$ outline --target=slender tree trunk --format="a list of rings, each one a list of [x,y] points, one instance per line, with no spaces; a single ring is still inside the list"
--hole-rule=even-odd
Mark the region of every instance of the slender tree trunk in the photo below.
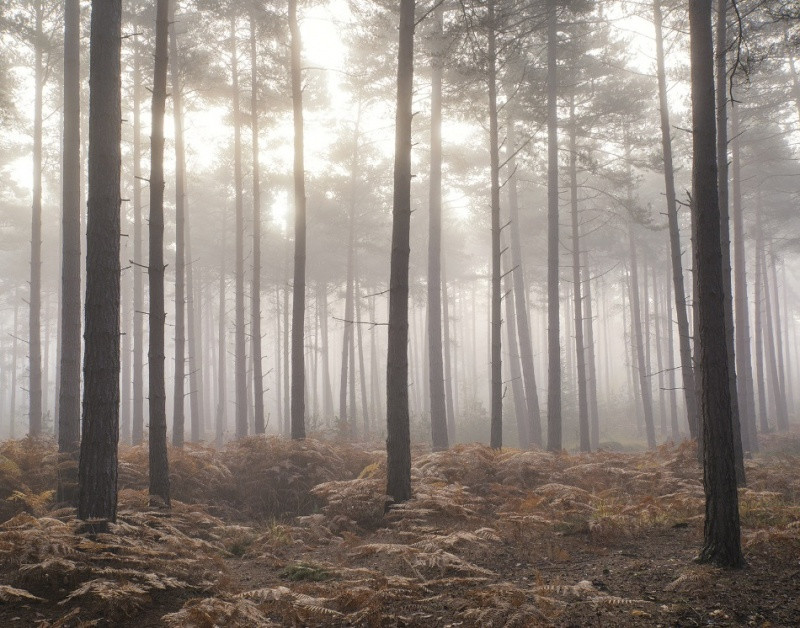
[[[755,293],[755,330],[756,374],[758,386],[758,415],[761,433],[766,433],[770,431],[767,415],[767,391],[764,362],[763,319],[763,300],[762,290],[764,286],[762,268],[760,261],[763,247],[763,240],[760,227],[760,207],[757,213],[755,264],[756,268]]]
[[[284,435],[290,436],[291,430],[290,410],[291,406],[290,394],[290,353],[289,298],[288,277],[284,285],[283,296],[283,305],[282,309],[283,315],[283,426],[282,430]]]
[[[444,383],[447,429],[448,437],[449,441],[455,441],[455,422],[454,399],[452,382],[451,355],[452,357],[451,344],[451,322],[449,309],[450,305],[446,269],[446,257],[442,256],[441,277],[442,281],[441,286],[442,311],[443,319],[443,340],[444,344],[443,348],[444,360]]]
[[[442,84],[443,7],[439,6],[435,12],[435,32],[431,38],[432,45],[431,142],[429,205],[428,276],[427,304],[428,308],[428,354],[432,443],[434,451],[445,450],[449,446],[445,397],[444,369],[442,351],[441,255],[442,211]]]
[[[225,212],[223,210],[223,221],[219,278],[218,346],[217,396],[218,400],[216,411],[215,430],[215,440],[217,448],[222,447],[227,423],[227,346],[226,338],[227,328],[226,319],[227,315],[226,308],[226,265],[225,260],[226,228]]]
[[[632,325],[638,368],[639,385],[644,413],[644,421],[648,447],[652,450],[656,445],[652,404],[652,392],[648,368],[645,362],[644,339],[642,329],[642,322],[639,292],[638,263],[633,221],[631,221],[628,228],[631,268],[631,309]]]
[[[517,328],[516,335],[518,339],[526,408],[529,425],[530,443],[537,446],[542,445],[540,408],[533,359],[533,353],[527,300],[525,275],[520,242],[520,231],[519,204],[517,187],[516,160],[512,152],[517,150],[516,143],[516,122],[510,114],[508,121],[507,141],[511,154],[508,159],[509,179],[507,183],[510,215],[510,230],[515,316]]]
[[[347,394],[349,367],[351,371],[354,367],[349,359],[349,351],[350,343],[353,332],[353,292],[354,270],[354,251],[355,245],[354,228],[354,209],[351,204],[349,223],[347,275],[344,317],[344,327],[342,345],[342,354],[340,378],[339,419],[343,428],[348,424],[348,409]],[[350,411],[355,415],[355,410],[350,403]]]
[[[740,420],[745,429],[741,432],[748,435],[742,439],[751,453],[759,450],[756,428],[756,415],[751,350],[748,291],[747,285],[744,223],[742,206],[739,114],[737,105],[732,102],[732,145],[734,256],[736,363]]]
[[[678,416],[676,382],[676,369],[674,345],[674,326],[671,315],[672,309],[674,302],[672,299],[672,285],[669,276],[665,282],[667,288],[666,297],[666,307],[667,317],[666,321],[668,350],[667,356],[668,362],[668,379],[670,410],[671,437],[674,442],[679,441],[680,435],[678,420]]]
[[[132,366],[131,362],[132,356],[130,325],[131,321],[132,297],[132,291],[127,273],[121,280],[121,341],[122,345],[121,362],[121,395],[120,428],[119,440],[124,444],[130,444],[131,408],[132,384],[131,378],[132,372]],[[127,253],[123,248],[121,252],[121,257]],[[121,265],[125,263],[124,258],[120,260]],[[46,356],[45,365],[49,361]]]
[[[167,450],[166,395],[165,389],[164,356],[165,307],[164,302],[164,256],[163,252],[164,224],[163,198],[165,185],[163,167],[164,145],[164,126],[168,51],[169,0],[157,0],[156,38],[152,116],[150,193],[149,250],[149,292],[150,296],[149,323],[150,334],[148,359],[149,371],[149,492],[151,497],[161,500],[166,507],[170,505],[170,489]]]
[[[265,412],[264,408],[261,325],[261,196],[259,150],[258,93],[256,24],[255,15],[251,11],[250,20],[251,93],[251,118],[253,174],[253,271],[251,289],[251,329],[253,373],[254,411],[255,434],[265,434]]]
[[[275,370],[276,374],[275,381],[278,433],[282,433],[283,425],[284,410],[283,405],[282,362],[280,349],[282,336],[281,323],[282,312],[279,286],[276,282],[275,291],[275,296],[276,316],[275,321],[276,325],[275,358]]]
[[[244,227],[242,157],[240,109],[239,78],[238,73],[237,18],[232,15],[231,22],[232,109],[234,133],[234,177],[235,199],[235,330],[234,368],[235,388],[235,431],[237,440],[246,437],[248,433],[247,408],[247,370],[244,289]]]
[[[724,309],[722,249],[717,181],[717,159],[715,123],[714,60],[711,21],[711,0],[690,2],[689,9],[691,53],[693,144],[693,214],[695,221],[695,277],[699,338],[700,396],[703,442],[704,486],[706,497],[706,515],[704,531],[704,544],[698,560],[726,567],[741,567],[744,562],[741,550],[733,425],[728,370],[725,321],[719,314]]]
[[[780,409],[778,413],[779,425],[779,430],[783,431],[788,430],[788,405],[786,387],[786,373],[784,357],[784,335],[780,312],[779,287],[776,269],[776,260],[773,245],[771,241],[769,258],[770,262],[770,272],[772,283],[771,295],[774,303],[773,313],[775,334],[774,335],[774,343],[776,348],[778,384]]]
[[[293,439],[305,439],[304,364],[304,332],[306,245],[306,208],[304,154],[301,55],[301,46],[300,33],[297,20],[297,0],[289,0],[289,23],[291,34],[291,78],[294,126],[294,183],[295,205],[295,241],[292,328],[292,365],[291,434]]]
[[[170,0],[170,27],[169,38],[171,83],[172,88],[173,116],[175,131],[175,191],[176,195],[175,208],[176,232],[175,279],[175,328],[174,347],[175,351],[173,393],[173,446],[183,448],[185,437],[185,366],[186,362],[185,313],[185,172],[186,161],[183,132],[182,99],[180,80],[180,66],[178,57],[177,36],[175,30],[175,12],[177,0]]]
[[[119,410],[120,331],[119,324],[120,290],[120,255],[121,79],[121,0],[92,0],[89,86],[90,92],[88,177],[87,252],[85,317],[84,387],[79,479],[78,517],[83,520],[96,519],[115,521],[117,502],[117,449]]]
[[[14,440],[16,433],[16,419],[17,409],[16,400],[18,363],[17,365],[18,351],[18,341],[19,327],[18,323],[19,313],[19,295],[18,290],[15,290],[14,297],[14,307],[12,341],[11,370],[11,384],[9,419],[9,437]],[[77,498],[77,483],[74,488]]]
[[[328,321],[328,287],[326,282],[318,283],[318,295],[317,299],[318,305],[321,309],[320,314],[321,350],[322,368],[323,408],[326,424],[328,424],[333,414],[333,403],[331,386],[329,354]]]
[[[658,79],[660,111],[666,194],[673,282],[675,298],[681,365],[681,370],[687,415],[691,438],[697,438],[699,417],[690,343],[690,336],[681,256],[682,258],[675,187],[671,140],[671,130],[668,104],[662,26],[661,0],[654,0],[654,18],[656,33]]]
[[[504,279],[507,352],[508,373],[511,381],[515,416],[517,425],[518,447],[524,450],[530,448],[530,428],[519,354],[517,338],[517,327],[513,302],[513,296],[512,269],[506,267]]]
[[[42,429],[42,391],[41,324],[41,267],[42,245],[42,160],[43,92],[45,80],[45,72],[43,62],[43,51],[44,35],[42,29],[43,9],[41,0],[35,0],[34,87],[33,160],[33,191],[31,234],[31,252],[29,314],[29,341],[28,345],[29,357],[29,436],[40,437]]]
[[[497,65],[495,7],[495,0],[488,0],[488,37],[489,91],[491,203],[492,288],[491,307],[491,428],[490,444],[492,448],[498,449],[502,447],[502,404],[503,390],[501,356],[502,345],[501,276],[500,220],[499,141],[497,97]]]
[[[548,332],[548,451],[558,451],[562,449],[562,425],[561,390],[562,386],[559,305],[559,200],[558,177],[558,82],[557,70],[558,21],[556,0],[548,0],[547,5],[548,18],[547,73],[548,133]]]
[[[133,168],[134,250],[133,255],[134,299],[133,352],[133,409],[131,442],[134,446],[142,443],[144,436],[144,320],[144,284],[143,277],[144,259],[143,255],[142,184],[141,161],[142,156],[141,137],[141,92],[142,76],[138,43],[138,37],[134,35],[134,43],[133,110]]]
[[[355,290],[355,309],[357,330],[360,388],[364,429],[364,441],[369,440],[370,422],[370,418],[369,409],[367,401],[367,392],[366,375],[364,355],[361,310],[361,292],[357,269],[356,267]]]
[[[658,379],[660,426],[660,433],[662,438],[666,437],[667,427],[667,418],[665,398],[665,372],[662,343],[662,322],[661,324],[662,304],[658,289],[656,264],[651,265],[651,272],[653,292],[653,299],[654,325]]]
[[[584,334],[587,346],[586,350],[587,374],[587,388],[590,430],[590,445],[592,449],[597,450],[599,446],[599,416],[597,388],[596,353],[595,347],[593,302],[588,252],[584,249],[583,253],[582,274],[585,287],[586,310],[584,320]]]
[[[400,0],[400,13],[394,178],[392,247],[390,271],[389,321],[387,363],[387,493],[397,504],[411,498],[411,463],[408,395],[408,319],[411,198],[411,141],[415,12],[415,0]]]
[[[204,396],[205,392],[203,372],[204,368],[202,357],[202,305],[200,285],[199,279],[195,281],[195,261],[192,256],[190,218],[190,214],[186,213],[185,221],[186,256],[190,262],[186,265],[187,297],[188,349],[190,415],[190,437],[192,442],[199,442],[205,439],[204,430]]]
[[[717,182],[719,203],[724,305],[725,334],[727,353],[730,400],[737,481],[740,487],[746,484],[743,454],[742,432],[740,422],[734,340],[735,336],[731,268],[731,252],[729,205],[728,131],[727,56],[728,46],[727,25],[727,12],[729,0],[716,0],[716,77]]]
[[[587,391],[585,350],[583,332],[584,322],[582,305],[580,243],[580,229],[578,209],[578,202],[576,124],[574,98],[573,93],[570,103],[569,155],[572,244],[574,319],[578,390],[578,411],[580,443],[580,451],[589,452],[591,447]]]
[[[62,197],[61,340],[58,409],[58,439],[60,459],[56,502],[77,503],[77,456],[80,446],[81,297],[81,205],[80,182],[81,177],[80,142],[80,0],[67,0],[65,4],[64,59],[64,132],[62,162]]]
[[[351,322],[351,332],[348,338],[347,348],[349,365],[350,365],[348,386],[349,396],[349,403],[351,419],[347,427],[347,436],[353,438],[358,438],[358,410],[356,402],[356,379],[355,356],[355,324]],[[355,294],[355,279],[351,290],[351,294]]]

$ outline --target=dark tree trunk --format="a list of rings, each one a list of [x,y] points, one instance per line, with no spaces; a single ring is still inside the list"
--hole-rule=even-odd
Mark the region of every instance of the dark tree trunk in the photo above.
[[[581,452],[589,452],[591,447],[587,391],[585,350],[583,332],[584,322],[583,317],[581,279],[580,234],[578,203],[576,125],[574,99],[573,94],[570,103],[569,152],[569,170],[570,182],[573,283],[574,317],[578,394],[578,413],[580,448]]]
[[[772,309],[774,321],[774,341],[777,364],[777,377],[780,409],[777,415],[779,431],[788,431],[788,405],[786,383],[786,374],[784,358],[784,336],[780,310],[779,287],[777,276],[775,255],[772,243],[770,243],[769,263],[772,287],[766,294],[771,295],[774,305]]]
[[[255,434],[265,434],[265,412],[264,408],[261,330],[261,199],[259,147],[257,49],[255,16],[251,12],[250,19],[251,94],[252,159],[253,163],[253,270],[251,290],[251,329],[253,373],[254,419]]]
[[[635,345],[638,369],[639,389],[641,393],[641,397],[644,415],[644,421],[648,447],[652,450],[656,445],[652,405],[652,392],[648,368],[645,362],[644,337],[643,333],[639,292],[638,263],[634,231],[634,223],[631,219],[628,229],[631,269],[630,280],[631,310],[633,337],[631,343]]]
[[[557,52],[558,22],[556,0],[548,0],[547,5],[548,16],[547,73],[548,135],[548,336],[548,451],[558,451],[562,449],[562,433],[561,390],[562,386],[559,305],[559,209],[558,166],[558,101]]]
[[[291,432],[290,409],[291,405],[290,394],[290,352],[289,299],[288,276],[284,284],[282,312],[283,316],[283,402],[282,431],[285,436],[289,437]]]
[[[728,100],[727,87],[728,83],[727,64],[728,39],[727,34],[727,11],[729,0],[716,0],[716,84],[717,178],[719,203],[724,303],[725,336],[727,352],[729,387],[737,481],[740,487],[746,484],[743,456],[743,448],[738,396],[734,338],[735,338],[731,268],[730,242],[728,143]]]
[[[83,435],[80,451],[78,517],[83,520],[96,519],[115,521],[117,504],[117,452],[119,408],[120,332],[119,318],[120,300],[120,255],[121,79],[121,0],[92,0],[89,87],[90,91],[88,181],[87,246],[83,411]]]
[[[411,463],[408,395],[408,319],[411,198],[411,142],[415,13],[415,0],[400,0],[400,7],[395,154],[393,196],[393,219],[390,282],[387,366],[387,493],[397,504],[411,498]]]
[[[150,296],[149,323],[150,334],[148,359],[149,371],[149,491],[151,498],[158,498],[168,507],[170,500],[170,490],[167,451],[166,395],[165,389],[164,358],[165,307],[164,302],[164,259],[163,254],[164,222],[163,199],[165,185],[163,167],[164,145],[164,126],[168,53],[169,0],[158,0],[156,19],[156,38],[152,116],[149,238],[149,292]]]
[[[441,251],[442,218],[442,81],[443,9],[440,5],[435,12],[435,32],[431,38],[432,45],[431,142],[429,204],[428,275],[427,297],[428,313],[428,352],[431,425],[433,450],[438,451],[447,449],[449,445],[445,399],[444,369],[442,352]]]
[[[699,416],[690,342],[690,335],[681,258],[682,257],[675,187],[671,140],[671,130],[668,104],[662,26],[661,0],[654,0],[654,19],[656,30],[657,60],[660,112],[668,220],[673,282],[678,330],[682,380],[688,421],[691,438],[697,438]]]
[[[541,446],[542,442],[540,408],[534,366],[525,277],[520,240],[520,230],[519,205],[517,189],[516,162],[513,152],[517,150],[516,143],[516,125],[513,116],[509,116],[507,138],[509,149],[512,153],[508,160],[508,168],[510,172],[508,197],[511,223],[510,227],[513,285],[513,299],[515,307],[515,315],[524,390],[529,427],[528,431],[531,445]]]
[[[744,562],[741,550],[732,420],[726,339],[725,319],[718,314],[724,309],[722,249],[717,181],[717,159],[715,117],[714,58],[711,21],[711,0],[691,2],[689,8],[691,56],[693,143],[692,195],[695,224],[695,277],[699,338],[700,397],[703,441],[704,486],[706,497],[706,514],[704,532],[704,544],[698,560],[726,567],[741,567]]]
[[[171,84],[172,88],[173,116],[175,131],[175,195],[176,244],[175,285],[175,327],[174,348],[175,352],[174,367],[173,398],[173,446],[183,447],[185,438],[185,361],[186,357],[185,318],[185,193],[186,179],[185,172],[186,162],[183,129],[182,100],[177,41],[174,18],[177,0],[170,0],[170,31],[169,35]]]
[[[80,181],[81,175],[80,142],[80,0],[67,0],[65,4],[64,57],[64,117],[62,171],[62,212],[61,344],[59,376],[58,422],[58,439],[60,458],[56,502],[77,503],[77,456],[80,444],[81,294],[81,208]]]
[[[501,271],[500,222],[499,139],[497,97],[497,65],[495,7],[495,0],[488,0],[488,49],[489,79],[488,90],[489,96],[490,140],[491,209],[492,284],[491,303],[491,426],[490,444],[492,448],[502,448],[502,405],[503,391],[501,355],[502,346]]]
[[[43,63],[43,53],[44,35],[42,29],[43,9],[41,0],[35,0],[34,50],[35,64],[34,88],[35,92],[33,134],[33,191],[31,233],[31,254],[29,306],[29,383],[28,387],[29,399],[29,436],[40,437],[42,429],[42,369],[41,346],[41,273],[42,241],[42,162],[43,92],[45,80],[45,71]]]
[[[142,184],[141,161],[142,154],[141,139],[141,91],[142,75],[140,65],[140,53],[138,47],[138,39],[135,36],[133,90],[133,192],[134,228],[133,251],[134,300],[133,339],[133,409],[131,442],[134,446],[142,443],[144,435],[144,317],[144,289],[143,270],[144,266],[142,216]]]
[[[292,327],[292,353],[291,366],[292,370],[291,395],[291,435],[293,439],[305,439],[304,328],[306,252],[306,209],[304,152],[301,53],[300,33],[297,20],[297,0],[289,0],[289,23],[291,34],[291,77],[294,129],[294,184],[295,206],[295,240]]]
[[[17,362],[18,356],[18,337],[19,331],[18,327],[19,309],[19,295],[15,289],[14,298],[14,306],[12,340],[11,369],[11,380],[10,384],[11,388],[9,415],[9,437],[14,440],[16,433],[16,419],[17,407],[16,403],[17,383],[17,376],[18,366]]]
[[[232,15],[231,20],[232,107],[234,138],[234,177],[235,199],[235,344],[234,352],[235,404],[235,432],[237,440],[246,437],[248,432],[247,410],[248,406],[247,389],[247,369],[244,288],[244,226],[242,160],[240,101],[238,69],[237,22],[236,17]]]

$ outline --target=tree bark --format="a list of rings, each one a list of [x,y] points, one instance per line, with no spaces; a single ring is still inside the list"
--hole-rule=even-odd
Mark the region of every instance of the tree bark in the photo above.
[[[183,448],[185,437],[185,366],[186,362],[185,311],[185,170],[186,161],[183,131],[182,100],[175,19],[176,0],[170,0],[169,36],[171,84],[172,88],[173,116],[175,131],[175,219],[176,223],[175,286],[175,326],[174,347],[175,351],[173,393],[173,446]]]
[[[442,344],[441,240],[442,229],[442,99],[443,9],[441,4],[434,13],[435,31],[431,37],[432,46],[431,65],[431,143],[429,205],[428,276],[427,294],[428,316],[428,348],[429,378],[432,443],[434,451],[446,450],[449,445],[447,422]]]
[[[656,360],[658,379],[660,427],[660,433],[662,438],[666,437],[667,423],[665,396],[665,380],[664,376],[665,372],[662,342],[662,304],[658,288],[656,263],[651,266],[651,272],[653,296],[654,328],[655,336]]]
[[[170,505],[170,487],[167,450],[166,395],[165,389],[164,356],[165,306],[164,301],[164,256],[163,252],[164,224],[163,200],[165,187],[163,166],[164,146],[164,126],[168,51],[169,0],[158,0],[156,11],[156,40],[153,95],[152,100],[151,172],[150,177],[149,265],[148,269],[150,301],[149,316],[149,351],[148,355],[149,375],[149,493],[152,500],[161,500],[166,507]]]
[[[42,30],[43,9],[41,0],[35,0],[34,66],[35,70],[34,84],[33,163],[33,176],[31,232],[31,256],[29,306],[29,340],[28,344],[29,358],[29,436],[40,437],[42,430],[42,368],[41,345],[41,290],[42,224],[42,162],[43,92],[45,80],[45,72],[43,64],[43,54],[44,34]]]
[[[144,435],[144,326],[144,291],[143,270],[144,266],[142,222],[142,184],[141,161],[142,156],[141,137],[141,90],[142,76],[140,64],[140,52],[138,46],[138,37],[134,36],[134,43],[133,110],[133,173],[134,247],[133,256],[134,296],[133,355],[133,409],[131,442],[135,446],[142,443]]]
[[[451,329],[450,306],[446,266],[446,257],[442,255],[441,262],[441,290],[443,325],[444,386],[445,394],[446,417],[448,438],[449,441],[455,441],[456,434],[455,425],[454,392],[452,384],[452,378],[451,359],[452,355],[451,346]]]
[[[355,290],[354,300],[357,330],[358,353],[359,365],[360,387],[360,392],[362,407],[364,430],[364,440],[369,441],[370,423],[370,414],[367,399],[367,392],[366,375],[363,344],[362,322],[361,315],[361,292],[358,274],[358,268],[356,265]]]
[[[688,421],[691,438],[697,438],[699,417],[691,351],[689,326],[681,258],[682,257],[674,177],[674,172],[671,141],[670,118],[667,94],[666,76],[662,27],[661,0],[654,0],[654,19],[656,34],[658,82],[666,197],[673,282],[678,330],[682,380]]]
[[[117,505],[117,448],[119,411],[120,329],[119,320],[120,298],[120,242],[121,94],[121,0],[92,0],[89,86],[90,92],[88,178],[87,248],[83,409],[83,437],[80,450],[78,516],[81,520],[96,519],[115,521]]]
[[[766,339],[766,360],[778,431],[788,430],[788,419],[779,370],[777,347],[780,341],[776,334],[776,328],[772,300],[773,290],[770,284],[769,272],[766,261],[766,248],[763,244],[763,233],[762,237],[761,256],[760,261],[766,323],[765,327]]]
[[[247,370],[244,289],[244,231],[242,157],[240,107],[239,80],[238,72],[237,21],[235,15],[231,17],[232,112],[234,132],[234,177],[235,199],[235,344],[234,352],[235,406],[235,432],[237,440],[246,437],[248,432],[247,410],[248,406],[247,389]]]
[[[777,417],[779,421],[778,426],[780,431],[788,431],[788,407],[786,383],[786,374],[784,358],[784,336],[780,310],[779,287],[777,276],[775,255],[772,243],[770,242],[769,267],[772,284],[772,289],[766,293],[771,296],[775,306],[772,309],[774,321],[774,328],[775,332],[773,336],[777,361],[777,377],[780,407]]]
[[[499,141],[497,97],[497,65],[495,7],[495,0],[488,0],[488,53],[489,75],[488,79],[490,131],[491,218],[492,276],[491,311],[491,426],[490,444],[492,448],[498,449],[502,447],[502,403],[503,391],[501,355],[502,346],[501,273],[500,222]]]
[[[411,198],[411,148],[415,6],[414,0],[400,0],[400,17],[397,86],[397,97],[393,205],[392,250],[390,264],[389,320],[387,362],[387,493],[396,504],[411,498],[411,462],[408,394],[408,319]]]
[[[323,413],[325,417],[326,425],[328,425],[333,414],[333,402],[331,386],[329,352],[328,315],[328,287],[326,282],[320,282],[317,286],[317,301],[320,312],[321,355],[322,365]]]
[[[80,446],[81,296],[81,205],[80,182],[81,177],[80,140],[80,0],[67,0],[65,4],[64,57],[64,117],[62,167],[62,203],[61,338],[58,409],[58,440],[60,457],[56,502],[77,503],[77,456]]]
[[[304,322],[305,299],[306,249],[306,208],[304,154],[301,52],[300,33],[297,20],[297,0],[289,0],[289,23],[291,35],[291,79],[294,127],[294,184],[295,206],[295,240],[292,327],[292,353],[291,366],[292,370],[291,395],[291,435],[293,439],[305,439]]]
[[[517,324],[515,317],[513,298],[512,269],[507,268],[507,263],[504,273],[506,331],[507,347],[507,369],[511,383],[515,417],[517,425],[518,447],[525,450],[530,448],[530,427],[521,368],[517,337]]]
[[[580,246],[580,229],[578,209],[577,154],[575,107],[573,94],[570,101],[569,154],[569,163],[571,214],[572,260],[575,339],[578,393],[578,415],[580,448],[581,452],[588,452],[591,448],[587,391],[585,350],[583,333],[584,319],[583,321]]]
[[[217,401],[215,424],[215,440],[217,448],[222,448],[227,421],[227,349],[226,335],[227,331],[226,316],[226,265],[225,260],[227,224],[226,214],[223,210],[222,231],[220,253],[219,286],[218,339]]]
[[[548,0],[547,5],[548,38],[547,51],[548,168],[548,361],[548,451],[558,451],[562,449],[561,389],[562,385],[559,306],[559,208],[558,169],[558,101],[557,51],[558,21],[556,0]]]
[[[586,359],[588,371],[587,376],[587,387],[590,425],[590,447],[595,450],[599,448],[599,414],[597,392],[596,354],[594,332],[594,317],[589,260],[588,252],[584,249],[583,254],[582,272],[585,289],[586,310],[584,320],[584,325],[587,348],[587,355]]]
[[[250,19],[251,94],[251,115],[253,178],[253,271],[251,289],[251,330],[253,373],[254,419],[255,434],[265,434],[264,386],[263,377],[261,332],[261,198],[259,146],[257,48],[255,15],[251,12]]]
[[[756,247],[755,256],[756,272],[754,302],[755,314],[755,331],[756,375],[758,386],[758,414],[760,431],[767,434],[770,430],[767,412],[767,390],[765,374],[764,356],[763,299],[762,291],[764,285],[761,261],[763,242],[760,226],[760,206],[756,215]]]
[[[725,336],[727,353],[729,386],[737,483],[740,487],[746,485],[738,395],[734,337],[735,339],[731,269],[729,200],[728,133],[727,55],[728,47],[727,24],[727,11],[729,0],[716,0],[716,96],[717,100],[716,119],[717,141],[717,183],[719,203],[724,304]]]
[[[669,277],[665,283],[667,288],[666,297],[666,304],[667,319],[666,321],[668,350],[667,354],[668,366],[668,382],[669,392],[670,414],[671,437],[674,443],[680,439],[680,432],[678,422],[678,415],[675,372],[677,368],[675,361],[674,340],[674,326],[671,315],[672,309],[674,302],[672,298],[672,284]]]
[[[717,186],[717,160],[715,118],[714,57],[711,22],[711,0],[699,0],[689,4],[691,51],[692,118],[693,129],[692,206],[695,226],[695,279],[699,325],[700,406],[702,419],[704,482],[706,498],[706,514],[704,530],[704,544],[699,556],[700,561],[726,567],[741,567],[744,562],[741,549],[732,420],[726,339],[725,319],[718,314],[724,309],[722,250],[719,200]]]

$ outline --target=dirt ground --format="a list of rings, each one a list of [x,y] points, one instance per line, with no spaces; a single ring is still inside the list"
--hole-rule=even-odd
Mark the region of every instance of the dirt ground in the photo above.
[[[385,474],[379,455],[356,479],[332,479],[311,489],[306,513],[277,517],[242,517],[212,499],[191,504],[175,503],[172,514],[150,510],[142,489],[124,489],[119,519],[109,533],[87,534],[69,510],[18,514],[0,527],[0,626],[17,626],[585,626],[800,626],[800,482],[796,436],[768,441],[765,453],[747,463],[748,487],[739,490],[746,568],[728,572],[692,562],[702,543],[703,495],[692,445],[665,446],[652,453],[627,454],[553,455],[542,452],[494,451],[478,446],[462,446],[447,452],[414,456],[414,500],[384,515],[383,485]]]

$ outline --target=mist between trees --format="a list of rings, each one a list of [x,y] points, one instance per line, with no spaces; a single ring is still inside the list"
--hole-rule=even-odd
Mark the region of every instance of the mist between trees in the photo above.
[[[135,445],[149,439],[150,494],[170,505],[167,443],[204,442],[217,446],[255,434],[388,442],[388,494],[399,502],[412,496],[410,442],[440,450],[474,441],[502,447],[579,451],[652,449],[662,442],[698,439],[706,479],[708,528],[702,557],[720,564],[741,565],[735,482],[745,484],[744,460],[759,451],[759,434],[787,430],[798,418],[794,387],[799,373],[797,235],[800,16],[792,2],[743,0],[733,2],[505,0],[262,2],[10,0],[0,10],[1,229],[0,437],[55,434],[66,465],[59,482],[59,499],[78,504],[81,517],[115,518],[116,496],[104,482],[116,477],[116,442]]]

